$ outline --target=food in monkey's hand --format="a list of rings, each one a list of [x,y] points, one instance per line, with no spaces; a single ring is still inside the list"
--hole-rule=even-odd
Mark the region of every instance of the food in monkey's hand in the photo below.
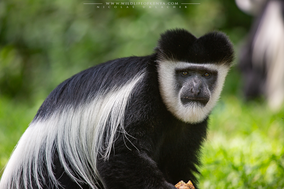
[[[177,189],[195,189],[195,188],[191,181],[189,179],[188,183],[186,183],[183,181],[178,182],[175,186]]]

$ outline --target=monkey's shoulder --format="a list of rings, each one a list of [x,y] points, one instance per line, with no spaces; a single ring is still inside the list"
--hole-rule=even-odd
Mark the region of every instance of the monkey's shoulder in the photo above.
[[[45,115],[53,112],[57,109],[61,107],[71,106],[75,107],[78,105],[87,103],[94,98],[100,93],[101,95],[109,93],[111,91],[119,90],[128,83],[129,83],[134,79],[143,74],[147,70],[149,66],[155,64],[153,60],[153,55],[148,56],[140,57],[135,56],[122,58],[111,60],[89,68],[78,73],[67,79],[61,83],[51,92],[42,105],[38,112],[37,117],[40,115]]]

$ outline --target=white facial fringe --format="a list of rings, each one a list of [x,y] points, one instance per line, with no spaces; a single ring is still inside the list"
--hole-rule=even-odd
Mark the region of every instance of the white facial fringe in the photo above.
[[[169,111],[179,119],[185,122],[191,123],[195,123],[202,122],[209,114],[213,108],[216,104],[218,100],[224,84],[225,78],[230,67],[225,65],[209,64],[198,64],[182,62],[163,61],[159,62],[158,71],[159,75],[160,89],[163,100],[167,107]],[[203,106],[197,103],[192,103],[188,105],[184,106],[180,99],[180,93],[176,94],[175,86],[176,88],[175,70],[176,68],[181,69],[185,68],[189,68],[191,66],[205,67],[210,70],[214,70],[218,72],[218,76],[216,85],[213,91],[210,91],[211,94],[210,99],[207,104]]]
[[[252,60],[253,66],[261,71],[267,68],[267,80],[265,86],[266,93],[268,100],[268,104],[272,110],[278,111],[283,106],[284,100],[284,73],[283,75],[284,67],[284,23],[282,13],[282,7],[280,1],[270,1],[265,12],[262,20],[257,30],[256,35],[253,42],[253,49]],[[266,66],[264,62],[266,62]]]
[[[43,175],[44,164],[46,166],[50,181],[57,187],[60,185],[53,174],[52,165],[52,160],[54,153],[54,148],[58,149],[58,154],[60,161],[68,175],[76,182],[80,183],[84,182],[89,184],[94,189],[96,183],[95,179],[99,179],[99,174],[96,168],[98,155],[102,155],[103,159],[107,160],[112,150],[117,132],[123,133],[126,138],[126,133],[124,129],[124,115],[128,100],[130,99],[133,88],[141,81],[144,75],[144,70],[122,87],[114,89],[107,93],[101,92],[88,104],[84,104],[75,109],[71,106],[56,112],[46,120],[33,121],[21,138],[7,165],[2,177],[0,184],[0,189],[28,189],[32,188],[31,183],[33,178],[40,189],[40,181],[46,181]],[[79,175],[83,180],[76,179],[75,175]],[[45,157],[40,156],[43,154]],[[69,168],[72,167],[73,171]],[[24,186],[20,185],[21,182]]]

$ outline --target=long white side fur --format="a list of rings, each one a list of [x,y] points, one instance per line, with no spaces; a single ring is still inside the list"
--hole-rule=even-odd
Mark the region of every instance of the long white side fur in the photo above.
[[[254,68],[261,70],[267,69],[267,81],[265,85],[265,89],[268,100],[268,104],[272,110],[279,110],[283,106],[284,100],[284,73],[283,75],[284,67],[284,23],[282,13],[282,7],[280,1],[270,1],[264,14],[263,19],[257,29],[257,32],[253,42],[253,52],[252,61]],[[264,64],[265,61],[267,65]]]
[[[127,138],[123,125],[125,109],[134,87],[141,81],[144,75],[144,70],[122,87],[114,89],[107,93],[101,90],[97,96],[88,103],[82,105],[76,109],[71,106],[59,111],[55,112],[46,120],[33,121],[21,138],[9,161],[3,174],[0,184],[0,189],[27,189],[31,188],[31,180],[35,179],[38,188],[42,188],[39,181],[45,181],[43,174],[45,164],[50,181],[56,186],[61,185],[55,178],[52,168],[53,164],[52,159],[54,152],[54,146],[57,149],[60,161],[68,175],[74,179],[77,183],[84,182],[95,188],[95,178],[100,178],[96,168],[98,155],[102,155],[105,160],[107,160],[112,150],[117,132],[123,133]],[[80,180],[76,179],[74,175],[79,175],[82,179]],[[106,135],[106,142],[104,136]]]
[[[221,93],[226,76],[230,66],[211,64],[195,64],[193,63],[181,62],[163,61],[158,64],[159,81],[162,98],[169,111],[179,119],[185,122],[192,123],[197,123],[202,121],[206,118],[217,102]],[[180,94],[176,94],[175,89],[176,84],[175,75],[175,68],[187,68],[190,66],[195,66],[204,67],[210,70],[214,70],[218,71],[218,76],[215,90],[211,92],[211,96],[209,101],[204,107],[196,103],[192,104],[189,106],[184,106],[181,102],[180,98]]]

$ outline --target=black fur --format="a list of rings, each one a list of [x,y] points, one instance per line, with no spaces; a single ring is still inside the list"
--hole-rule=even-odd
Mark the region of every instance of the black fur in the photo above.
[[[76,108],[79,105],[83,105],[89,102],[95,97],[100,89],[107,92],[111,89],[124,85],[129,79],[133,77],[142,70],[146,70],[145,76],[141,82],[134,89],[126,109],[124,127],[128,134],[126,139],[124,135],[118,132],[116,140],[111,154],[109,160],[105,161],[100,157],[98,157],[98,168],[102,181],[107,189],[122,189],[126,188],[145,189],[157,188],[170,189],[175,189],[174,185],[181,180],[187,181],[191,180],[198,189],[198,183],[195,176],[198,172],[200,148],[206,137],[207,123],[208,117],[203,122],[196,124],[190,124],[181,122],[168,111],[163,102],[160,93],[157,72],[157,60],[169,58],[175,60],[202,63],[224,63],[228,64],[232,61],[233,52],[231,44],[223,34],[217,33],[210,33],[198,39],[191,34],[184,30],[169,31],[162,35],[155,53],[151,55],[143,57],[133,57],[117,59],[88,69],[77,74],[59,85],[48,97],[40,108],[34,120],[46,119],[54,112],[71,106]],[[66,188],[79,188],[79,184],[84,188],[92,188],[84,183],[75,183],[65,172],[59,160],[55,148],[54,155],[54,170],[56,178],[60,181],[61,185]],[[42,188],[52,188],[48,182]]]
[[[147,74],[142,84],[137,87],[131,99],[127,108],[126,119],[126,131],[132,136],[131,141],[125,144],[125,140],[121,136],[116,142],[113,153],[108,162],[101,162],[98,167],[101,175],[105,180],[107,188],[175,188],[172,186],[181,180],[192,180],[194,184],[198,184],[193,172],[198,173],[196,165],[199,165],[198,157],[201,144],[206,136],[207,120],[202,123],[195,125],[183,123],[169,113],[161,99],[158,87],[156,68],[155,64],[150,59],[147,69]],[[174,184],[169,186],[167,182]]]
[[[53,91],[51,93],[41,106],[34,120],[45,118],[46,117],[56,110],[65,108],[69,105],[76,106],[83,103],[87,103],[93,99],[99,91],[105,91],[106,93],[110,90],[116,87],[123,85],[131,78],[132,78],[147,65],[145,58],[141,57],[129,57],[125,58],[121,58],[106,62],[94,67],[92,67],[79,73],[68,79],[62,83]]]
[[[165,33],[161,35],[161,40],[160,38],[158,46],[156,49],[159,55],[160,60],[161,59],[190,62],[191,63],[207,63],[222,64],[227,63],[228,65],[232,62],[233,58],[233,50],[232,45],[225,35],[225,34],[219,32],[215,32],[209,33],[199,38],[197,38],[187,31],[185,30],[180,29],[176,30],[170,30]]]
[[[182,180],[186,181],[191,180],[196,187],[197,181],[193,173],[198,173],[197,167],[199,163],[198,157],[201,144],[206,137],[207,120],[201,123],[194,125],[181,122],[168,112],[162,101],[160,94],[155,60],[157,55],[143,57],[133,57],[111,61],[89,69],[82,72],[76,75],[59,85],[50,95],[39,110],[36,119],[44,118],[48,117],[49,111],[53,111],[70,105],[75,106],[79,103],[86,103],[89,95],[94,96],[98,90],[102,86],[110,88],[123,84],[128,80],[122,77],[133,77],[133,70],[137,72],[143,68],[147,69],[146,76],[141,84],[135,89],[126,111],[125,124],[125,129],[130,136],[127,141],[122,135],[119,135],[109,161],[106,162],[99,158],[98,170],[107,188],[113,189],[134,188],[138,189],[163,188],[170,188],[175,189],[173,185]],[[76,183],[69,178],[64,171],[55,155],[55,172],[62,185],[68,188],[78,187]],[[119,64],[126,67],[128,69],[114,69],[110,67],[114,64]],[[107,82],[97,80],[105,75],[108,75]],[[83,189],[89,187],[86,185],[82,184]],[[89,94],[84,94],[81,90]],[[121,66],[117,65],[116,68]]]

